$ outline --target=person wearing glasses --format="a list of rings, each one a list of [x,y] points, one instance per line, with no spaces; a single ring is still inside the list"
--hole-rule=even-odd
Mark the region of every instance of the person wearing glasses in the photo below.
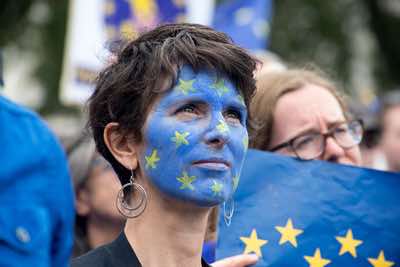
[[[351,119],[344,98],[333,83],[322,74],[315,71],[299,69],[290,69],[288,70],[267,73],[257,76],[257,91],[250,106],[251,114],[257,126],[250,143],[252,148],[293,156],[303,160],[318,159],[337,163],[361,166],[361,155],[359,147],[363,134],[363,126],[361,120]]]

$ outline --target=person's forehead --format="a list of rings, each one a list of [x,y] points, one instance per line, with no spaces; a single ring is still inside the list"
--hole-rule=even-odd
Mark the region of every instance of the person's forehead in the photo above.
[[[396,126],[396,128],[400,127],[400,104],[391,107],[387,109],[384,115],[384,122],[386,127],[391,126]]]
[[[208,99],[214,102],[237,102],[237,104],[244,106],[243,100],[234,84],[229,78],[224,75],[215,73],[216,72],[205,69],[200,70],[197,72],[193,71],[190,67],[184,66],[179,72],[176,83],[172,86],[171,90],[168,91],[161,97],[160,102],[163,104],[168,104],[171,102],[193,98],[197,98]]]
[[[274,131],[279,130],[280,134],[291,136],[309,130],[320,130],[320,127],[329,128],[336,124],[345,120],[345,117],[342,109],[338,101],[327,89],[317,86],[310,85],[284,95],[278,100],[274,115]],[[276,128],[278,125],[279,129]]]

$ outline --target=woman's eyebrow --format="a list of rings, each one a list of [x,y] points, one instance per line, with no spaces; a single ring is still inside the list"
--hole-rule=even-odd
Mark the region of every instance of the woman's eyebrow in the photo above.
[[[346,123],[346,119],[342,119],[344,120],[339,120],[333,121],[328,123],[328,129],[331,129],[336,127],[340,125],[341,124]]]

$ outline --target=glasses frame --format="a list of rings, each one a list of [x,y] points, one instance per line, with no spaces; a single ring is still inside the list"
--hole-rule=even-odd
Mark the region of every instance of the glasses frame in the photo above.
[[[344,123],[339,123],[334,127],[329,130],[325,133],[319,133],[323,138],[322,146],[321,150],[319,154],[311,158],[306,158],[300,157],[293,145],[294,141],[298,138],[308,134],[300,134],[292,138],[287,141],[277,145],[268,151],[273,152],[283,148],[288,147],[294,152],[299,159],[306,160],[311,160],[317,158],[323,154],[325,150],[326,146],[326,141],[328,137],[332,137],[338,145],[344,149],[348,149],[357,145],[361,143],[363,137],[364,131],[364,124],[362,120],[363,119],[353,119],[353,120],[342,122]],[[337,126],[341,125],[345,123],[349,125],[350,124],[354,122],[358,122],[360,124],[362,132],[361,135],[360,141],[351,146],[347,147],[345,147],[339,144],[336,139],[334,135],[334,133],[337,128]]]

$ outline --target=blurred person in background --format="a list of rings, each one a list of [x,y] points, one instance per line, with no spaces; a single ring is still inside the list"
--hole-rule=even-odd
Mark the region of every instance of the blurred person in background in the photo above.
[[[75,205],[76,209],[75,236],[73,253],[72,257],[77,257],[93,249],[110,242],[116,238],[122,230],[125,223],[125,219],[118,211],[115,205],[115,200],[121,186],[117,176],[110,165],[96,150],[94,142],[90,137],[83,135],[67,149],[70,168],[75,190]]]
[[[362,142],[360,144],[360,149],[362,157],[362,166],[365,167],[381,170],[386,170],[386,161],[379,143],[380,134],[379,111],[380,100],[377,97],[376,99],[369,104],[370,105],[365,105],[358,101],[351,101],[349,104],[350,113],[356,117],[361,118],[363,122],[363,126],[364,130]]]
[[[382,152],[383,152],[386,162],[386,170],[394,172],[400,172],[400,90],[396,90],[385,95],[382,99],[382,109],[380,117],[381,127],[381,135],[379,143]]]
[[[73,192],[65,155],[58,141],[45,123],[33,112],[17,105],[0,95],[0,145],[2,149],[0,155],[0,266],[15,267],[20,266],[51,267],[59,267],[68,266],[73,240],[73,222],[74,218],[73,197]],[[3,79],[0,71],[0,83],[3,87]]]
[[[256,130],[252,136],[250,146],[257,149],[293,156],[305,160],[318,159],[337,163],[361,166],[362,162],[359,146],[363,133],[362,123],[358,120],[352,119],[350,115],[343,97],[332,82],[316,71],[296,69],[262,73],[257,76],[257,90],[250,106],[251,115],[256,123]]]

